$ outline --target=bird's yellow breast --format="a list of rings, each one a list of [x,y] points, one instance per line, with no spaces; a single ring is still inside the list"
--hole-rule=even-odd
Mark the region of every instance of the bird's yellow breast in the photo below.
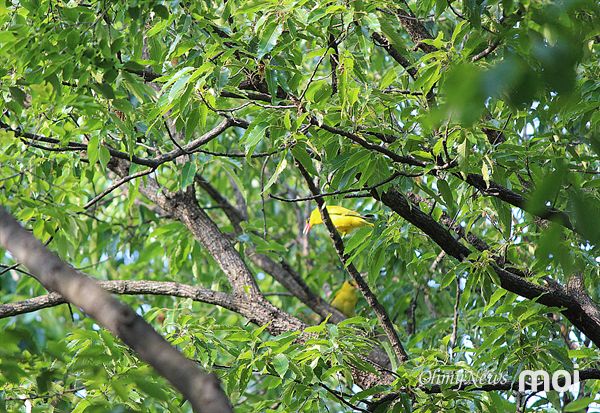
[[[349,283],[351,282],[345,281],[341,288],[336,294],[332,300],[331,305],[338,310],[348,317],[352,317],[355,313],[355,309],[358,299],[356,288]]]

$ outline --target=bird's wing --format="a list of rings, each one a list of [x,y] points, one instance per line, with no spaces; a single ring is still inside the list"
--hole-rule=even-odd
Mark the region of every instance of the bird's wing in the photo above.
[[[357,212],[343,207],[337,206],[331,206],[327,208],[327,209],[330,215],[344,216],[363,217]]]

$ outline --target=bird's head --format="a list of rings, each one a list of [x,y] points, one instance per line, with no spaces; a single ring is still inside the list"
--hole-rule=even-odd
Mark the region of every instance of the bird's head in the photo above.
[[[314,225],[322,223],[322,218],[320,214],[319,208],[315,208],[311,213],[310,217],[309,218],[306,222],[303,232],[304,235],[308,234],[310,230]]]

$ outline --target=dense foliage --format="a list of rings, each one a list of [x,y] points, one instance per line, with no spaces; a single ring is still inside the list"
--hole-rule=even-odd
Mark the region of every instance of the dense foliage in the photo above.
[[[308,327],[308,336],[244,313],[170,294],[120,295],[187,357],[218,375],[237,412],[328,412],[370,409],[381,411],[514,411],[524,404],[540,411],[559,411],[574,399],[571,412],[588,405],[600,388],[593,379],[566,394],[442,388],[432,392],[419,380],[430,371],[492,372],[515,379],[523,369],[582,370],[598,366],[598,344],[564,307],[515,289],[494,269],[500,267],[533,286],[551,287],[580,279],[591,299],[598,299],[600,227],[600,121],[599,8],[595,0],[412,1],[230,0],[222,2],[4,1],[0,6],[0,203],[62,258],[90,276],[104,280],[170,281],[225,292],[233,291],[231,274],[224,275],[222,262],[193,229],[193,218],[156,200],[191,193],[244,260],[267,300]],[[0,411],[190,411],[178,393],[115,338],[74,307],[60,306],[0,319]],[[270,276],[274,270],[256,257],[261,254],[302,279],[315,294],[328,301],[346,278],[349,260],[360,272],[392,321],[409,358],[399,363],[371,306],[361,297],[355,317],[334,325]],[[373,215],[375,223],[343,237],[348,260],[343,266],[324,225],[314,226],[308,238],[301,233],[315,200],[288,200],[313,196],[301,170],[310,174],[329,203]],[[2,304],[29,299],[47,292],[6,254],[0,260],[0,295]],[[392,360],[383,373],[367,356],[376,347]],[[440,227],[429,230],[406,218],[420,210]],[[387,376],[367,389],[360,375]],[[468,249],[468,257],[450,252],[456,241]],[[219,134],[197,141],[222,122],[228,123]],[[399,392],[392,403],[373,404],[377,399]],[[401,214],[394,193],[411,205]],[[441,230],[452,235],[448,242],[436,236]],[[147,184],[156,183],[158,189],[148,195]],[[244,302],[244,294],[235,289],[235,298]]]

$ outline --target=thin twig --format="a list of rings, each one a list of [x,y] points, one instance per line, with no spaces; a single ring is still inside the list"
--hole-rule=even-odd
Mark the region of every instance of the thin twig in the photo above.
[[[169,137],[169,138],[178,149],[182,152],[189,155],[190,154],[187,150],[180,146],[180,145],[176,140],[171,132],[166,120],[164,120],[163,123]]]
[[[341,190],[304,197],[294,198],[285,198],[277,195],[269,194],[271,198],[285,202],[300,202],[305,201],[314,200],[318,198],[323,198],[329,196],[341,195],[346,194],[366,191],[370,191],[388,183],[399,177],[399,176],[412,177],[422,176],[422,173],[416,174],[410,174],[398,171],[393,174],[389,177],[382,181],[369,187]]]
[[[52,394],[36,395],[38,394],[25,396],[9,397],[5,397],[4,400],[9,401],[17,401],[17,400],[21,401],[39,399],[50,399],[70,393],[75,393],[86,389],[87,388],[83,386],[70,389],[66,389]]]
[[[123,177],[107,188],[98,195],[86,203],[83,208],[86,210],[88,209],[107,195],[122,185],[130,181],[139,177],[147,175],[155,171],[157,168],[150,168],[143,171],[138,172],[134,174]]]
[[[392,160],[396,162],[414,166],[424,167],[426,164],[418,159],[408,156],[400,155],[384,147],[369,142],[355,133],[349,132],[326,124],[318,121],[315,117],[310,117],[310,124],[327,131],[345,137],[367,149],[379,152],[385,155]]]
[[[300,96],[298,100],[301,101],[304,97],[313,80],[320,65],[326,56],[327,55],[327,51],[325,51],[317,63],[313,71],[305,88]]]

